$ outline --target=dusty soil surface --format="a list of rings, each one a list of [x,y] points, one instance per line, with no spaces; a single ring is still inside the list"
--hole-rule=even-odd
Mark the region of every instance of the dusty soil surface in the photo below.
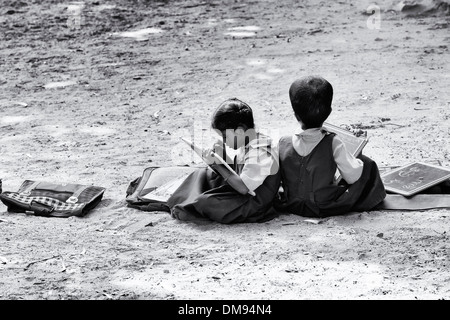
[[[139,176],[146,167],[192,164],[193,159],[178,156],[185,147],[179,143],[179,136],[196,132],[198,138],[209,140],[209,115],[222,100],[236,96],[253,106],[258,127],[276,137],[294,132],[297,128],[287,94],[290,83],[299,76],[319,73],[334,85],[334,108],[328,122],[338,125],[352,125],[365,131],[371,139],[363,152],[382,167],[403,165],[413,161],[438,161],[445,166],[450,166],[449,137],[450,120],[449,23],[448,6],[442,5],[426,13],[427,5],[406,10],[393,1],[377,2],[378,9],[368,11],[370,1],[201,1],[87,0],[83,2],[2,0],[0,11],[0,148],[3,191],[15,191],[25,179],[93,184],[107,188],[102,203],[85,217],[49,218],[11,213],[0,203],[0,299],[432,299],[450,299],[450,211],[443,209],[420,211],[379,211],[356,213],[311,222],[300,216],[286,215],[262,224],[223,225],[212,223],[200,225],[176,221],[165,212],[145,212],[126,207],[125,193],[130,181]]]

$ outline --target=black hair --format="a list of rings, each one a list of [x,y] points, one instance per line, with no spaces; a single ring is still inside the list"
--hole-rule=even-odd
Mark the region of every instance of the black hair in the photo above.
[[[254,128],[254,121],[253,114],[252,110],[249,105],[242,101],[236,98],[232,98],[226,100],[220,104],[213,114],[211,124],[212,128],[220,131],[224,131],[228,129],[232,129],[234,130],[243,125],[248,129]]]
[[[330,83],[320,76],[307,76],[293,82],[289,90],[289,95],[292,107],[294,111],[296,118],[303,123],[305,129],[321,127],[332,111],[331,107],[333,95],[333,89]]]

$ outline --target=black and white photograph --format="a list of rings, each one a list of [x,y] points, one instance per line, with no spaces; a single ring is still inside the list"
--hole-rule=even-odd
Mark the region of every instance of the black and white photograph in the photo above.
[[[205,317],[242,315],[277,316],[276,301],[323,300],[450,300],[450,0],[317,1],[313,0],[0,0],[0,300],[138,300],[179,302],[168,307],[167,315]]]

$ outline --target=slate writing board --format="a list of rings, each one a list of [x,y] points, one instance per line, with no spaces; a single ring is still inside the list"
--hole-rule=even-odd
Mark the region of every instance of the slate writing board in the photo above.
[[[339,137],[344,144],[347,151],[356,157],[360,155],[363,149],[368,142],[368,138],[364,137],[358,137],[348,130],[325,122],[323,125],[323,128],[330,132],[334,133],[339,136]],[[337,168],[335,175],[335,180],[336,184],[340,182],[342,178],[338,169]]]
[[[344,144],[346,148],[350,153],[356,157],[360,155],[363,149],[368,142],[368,138],[364,137],[358,137],[348,130],[325,122],[323,125],[323,128],[330,132],[337,134]]]
[[[421,162],[415,162],[383,173],[382,172],[381,177],[386,190],[406,196],[411,196],[417,193],[442,182],[450,178],[450,168]]]

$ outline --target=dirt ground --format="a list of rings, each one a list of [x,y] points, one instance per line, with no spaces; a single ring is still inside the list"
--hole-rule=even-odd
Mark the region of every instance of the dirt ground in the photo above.
[[[67,1],[3,0],[0,9],[0,148],[3,191],[15,191],[25,179],[93,184],[107,188],[102,202],[85,217],[49,218],[11,213],[0,203],[0,300],[28,299],[159,299],[450,299],[450,210],[361,212],[315,221],[289,214],[264,223],[228,225],[183,223],[162,212],[146,212],[126,207],[125,195],[129,182],[140,175],[146,167],[191,164],[197,160],[179,156],[186,147],[179,143],[179,136],[194,133],[205,141],[209,139],[209,115],[221,101],[236,96],[254,107],[256,125],[276,138],[297,131],[287,92],[292,80],[307,74],[320,74],[334,85],[333,113],[327,121],[336,125],[353,125],[366,131],[371,140],[363,151],[381,167],[403,165],[413,161],[438,161],[450,167],[449,136],[450,130],[449,5],[436,6],[436,2],[422,1],[423,6],[404,7],[396,1],[379,1],[373,10],[369,1],[261,1],[189,0],[183,1],[105,0]]]

